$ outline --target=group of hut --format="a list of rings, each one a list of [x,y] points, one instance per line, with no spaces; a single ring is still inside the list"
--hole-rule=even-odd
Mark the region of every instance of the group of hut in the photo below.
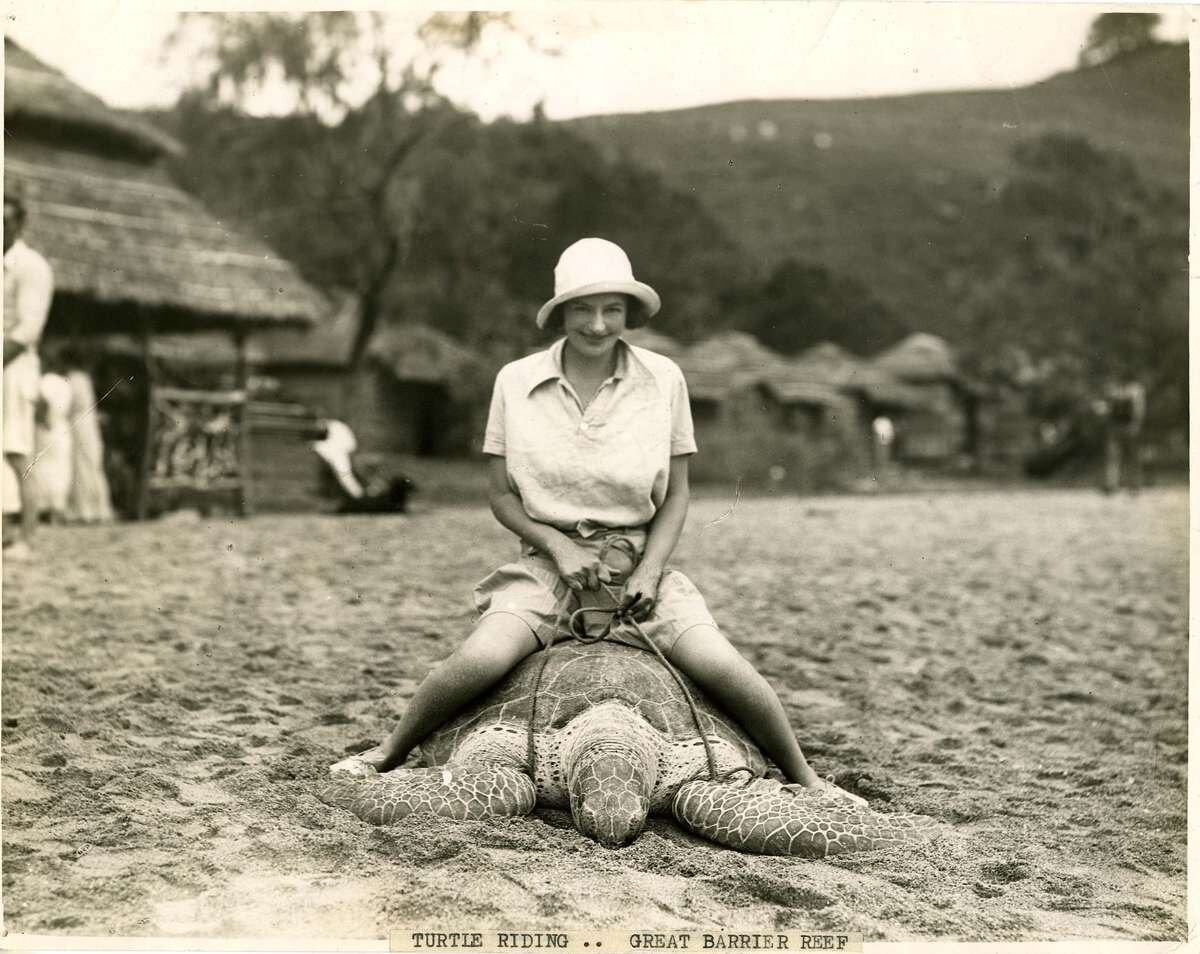
[[[20,194],[29,214],[24,238],[48,259],[54,271],[55,293],[43,348],[69,343],[94,377],[109,452],[108,469],[118,509],[135,517],[195,496],[223,495],[240,511],[287,500],[306,506],[307,494],[285,483],[315,485],[317,463],[306,442],[315,419],[339,418],[354,428],[361,447],[377,454],[440,457],[476,452],[488,394],[462,383],[486,381],[496,369],[438,330],[391,320],[375,335],[361,361],[351,360],[358,310],[352,295],[330,300],[261,241],[216,218],[170,180],[163,161],[182,147],[160,130],[114,110],[11,41],[6,39],[6,194]],[[642,328],[630,340],[674,358],[686,375],[699,446],[693,470],[697,480],[735,480],[805,489],[885,478],[891,468],[958,468],[1019,459],[1025,422],[998,410],[959,371],[945,341],[918,334],[867,360],[827,343],[786,359],[747,335],[729,332],[687,345]]]

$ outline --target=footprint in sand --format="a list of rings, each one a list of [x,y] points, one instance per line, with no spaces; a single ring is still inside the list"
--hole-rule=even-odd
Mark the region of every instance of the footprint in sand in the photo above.
[[[1031,866],[1025,862],[1014,860],[988,863],[981,866],[980,871],[983,880],[994,883],[1005,884],[1016,882],[1028,879],[1032,874]]]
[[[1039,905],[1047,910],[1066,911],[1085,909],[1090,906],[1095,895],[1095,887],[1089,880],[1073,874],[1062,872],[1050,872],[1039,878],[1039,885],[1048,897]]]
[[[732,902],[734,898],[744,899],[750,902],[763,902],[790,908],[800,908],[812,911],[823,909],[834,904],[834,899],[818,891],[791,884],[784,880],[753,873],[745,873],[708,879],[719,891],[721,896]]]
[[[322,714],[317,720],[319,724],[327,726],[336,725],[345,725],[349,724],[353,721],[345,714],[338,712]]]

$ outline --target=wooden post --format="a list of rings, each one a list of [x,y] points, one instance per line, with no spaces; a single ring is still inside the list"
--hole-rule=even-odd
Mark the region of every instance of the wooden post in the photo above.
[[[140,521],[146,518],[148,510],[148,502],[154,442],[154,388],[155,384],[152,351],[153,328],[149,317],[143,314],[141,320],[140,336],[144,369],[146,397],[144,412],[144,433],[136,495],[135,512],[136,518]]]
[[[236,351],[235,376],[235,388],[243,393],[243,399],[237,410],[239,449],[240,480],[237,492],[236,509],[240,516],[249,516],[252,511],[252,446],[249,409],[250,395],[249,384],[248,337],[246,332],[239,330],[234,332],[234,340]]]

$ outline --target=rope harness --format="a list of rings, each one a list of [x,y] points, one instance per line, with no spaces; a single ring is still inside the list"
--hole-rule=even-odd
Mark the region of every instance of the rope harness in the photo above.
[[[629,538],[617,536],[606,539],[601,546],[598,559],[609,578],[599,580],[603,595],[611,606],[582,605],[567,616],[564,606],[559,615],[556,631],[563,633],[581,644],[588,645],[608,640],[654,654],[671,676],[683,694],[705,751],[708,778],[712,781],[724,781],[741,774],[754,778],[756,774],[748,767],[738,767],[724,773],[719,772],[711,743],[704,730],[695,700],[679,672],[642,628],[631,612],[628,603],[622,601],[622,585],[627,574],[614,578],[612,571],[604,562],[609,550],[618,549],[625,553],[633,566],[637,564],[637,552]],[[535,676],[527,738],[527,752],[531,775],[536,779],[535,729],[540,685],[553,647],[567,641],[556,639],[541,652],[543,657]],[[603,626],[593,632],[588,631],[585,615],[591,613],[607,613],[608,617]],[[641,644],[619,638],[623,630],[631,632]],[[691,781],[704,777],[704,772],[699,772],[684,781]]]

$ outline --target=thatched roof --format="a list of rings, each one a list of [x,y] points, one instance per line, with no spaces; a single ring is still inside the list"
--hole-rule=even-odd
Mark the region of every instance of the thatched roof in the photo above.
[[[736,331],[724,331],[716,334],[692,346],[687,352],[689,361],[710,370],[728,370],[745,373],[749,372],[758,373],[775,367],[783,361],[782,357],[764,346],[753,335]]]
[[[918,388],[900,381],[884,370],[864,364],[852,372],[840,387],[843,391],[859,394],[872,404],[885,409],[916,410],[929,408],[933,398]]]
[[[120,331],[122,322],[133,326],[143,309],[154,309],[157,328],[167,330],[297,323],[314,319],[328,307],[321,296],[300,278],[294,267],[263,244],[236,233],[172,184],[161,168],[66,151],[39,144],[17,142],[8,146],[5,159],[5,191],[18,190],[26,201],[29,217],[23,237],[49,259],[55,275],[56,307],[64,294],[82,299],[71,311],[82,312],[83,331]],[[122,314],[86,315],[89,301],[114,306]]]
[[[375,334],[367,350],[368,358],[385,368],[398,380],[444,385],[451,394],[462,397],[490,392],[492,374],[485,369],[483,359],[436,328],[415,324],[399,324],[386,327]]]
[[[150,342],[150,352],[153,357],[172,365],[226,368],[233,366],[237,359],[237,349],[227,334],[216,332],[201,332],[187,335],[155,335]],[[89,351],[93,354],[119,354],[141,359],[144,354],[144,345],[138,337],[126,333],[89,338]],[[252,337],[246,345],[246,360],[253,365],[261,363],[264,356],[260,347]]]
[[[674,339],[645,327],[635,329],[624,334],[623,338],[631,344],[672,358],[684,351],[686,346]]]
[[[55,274],[55,298],[50,327],[62,322],[83,333],[134,331],[149,319],[157,332],[295,324],[315,319],[328,308],[322,296],[302,279],[293,266],[264,245],[210,215],[199,202],[176,187],[153,157],[148,137],[140,154],[96,147],[96,130],[102,127],[136,138],[103,104],[7,40],[10,59],[5,72],[14,64],[22,79],[6,92],[6,106],[32,116],[28,90],[40,88],[30,77],[45,76],[46,94],[34,102],[48,116],[57,103],[57,129],[77,132],[73,137],[48,136],[46,126],[6,122],[5,193],[22,195],[29,215],[23,237],[49,260]]]
[[[905,381],[919,383],[948,380],[953,381],[960,377],[953,351],[942,338],[930,334],[916,333],[879,354],[872,360],[875,366]]]
[[[715,335],[679,352],[674,356],[685,376],[691,395],[697,398],[711,400],[724,400],[736,391],[760,385],[777,401],[784,404],[837,405],[842,399],[835,388],[827,381],[806,371],[765,346],[752,336],[741,332],[727,331]]]
[[[871,403],[886,407],[909,409],[921,408],[929,404],[929,398],[919,390],[908,385],[874,363],[862,360],[845,349],[831,342],[823,342],[802,352],[793,359],[791,366],[798,376],[823,383],[844,392],[859,395]]]
[[[9,131],[18,134],[27,128],[31,133],[46,135],[65,134],[72,138],[86,137],[97,150],[149,158],[183,151],[174,139],[150,125],[112,110],[101,100],[70,81],[59,71],[42,62],[10,39],[5,38],[5,124]]]
[[[763,382],[768,372],[778,370],[783,362],[781,357],[763,346],[753,336],[740,332],[726,330],[691,346],[673,357],[684,373],[690,395],[698,399],[718,401],[725,400],[733,393]]]
[[[808,348],[793,358],[791,362],[792,366],[816,380],[837,386],[844,384],[849,381],[862,364],[861,360],[842,347],[832,342],[824,342]]]
[[[288,367],[304,367],[342,369],[349,365],[354,338],[359,323],[357,296],[343,294],[327,307],[319,320],[306,329],[283,329],[267,331],[256,335],[254,339],[263,353],[263,363],[273,368]]]
[[[805,376],[801,370],[788,367],[766,375],[763,384],[777,402],[787,405],[799,404],[828,407],[843,403],[846,399],[839,394],[838,390],[824,383]]]
[[[454,394],[473,389],[481,381],[484,388],[490,387],[491,379],[482,358],[441,331],[424,325],[397,323],[385,325],[376,332],[367,347],[366,358],[388,370],[397,380],[448,385]],[[358,300],[355,295],[343,295],[336,306],[328,310],[324,319],[309,329],[269,331],[255,336],[254,341],[262,355],[261,364],[266,370],[277,370],[289,367],[321,368],[339,370],[349,368],[353,342],[359,323]]]

